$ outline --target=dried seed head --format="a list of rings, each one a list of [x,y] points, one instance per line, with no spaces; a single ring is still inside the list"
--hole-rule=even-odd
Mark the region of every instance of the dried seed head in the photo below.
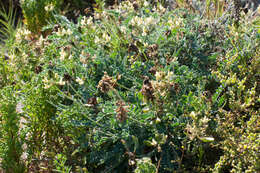
[[[137,10],[139,9],[139,5],[137,3],[133,3],[134,10],[138,11]]]
[[[148,45],[148,49],[147,54],[149,58],[157,57],[158,53],[158,45],[157,44],[153,44],[149,46]]]
[[[38,74],[42,71],[42,67],[39,65],[35,67],[34,71],[37,75]]]
[[[176,93],[178,94],[180,91],[180,85],[178,83],[174,83],[174,88]]]
[[[153,96],[154,91],[151,83],[148,77],[146,75],[145,78],[143,82],[143,85],[141,91],[143,95],[144,95],[147,100],[149,100],[153,101],[154,99],[154,94]]]
[[[98,104],[97,101],[96,97],[91,97],[88,101],[87,103],[90,105],[95,106]]]
[[[150,68],[148,72],[152,74],[153,75],[155,75],[157,70],[157,67],[156,66],[152,66],[154,67]]]
[[[72,79],[72,77],[67,73],[66,72],[63,76],[63,79],[66,81],[71,81]]]
[[[110,90],[114,88],[116,85],[116,80],[111,77],[107,75],[107,72],[104,72],[104,76],[102,78],[99,82],[98,86],[96,87],[98,88],[104,93],[106,93]]]
[[[131,43],[128,48],[129,53],[130,52],[134,52],[138,53],[139,49],[138,51],[138,48],[135,44]]]
[[[168,38],[169,35],[171,35],[171,30],[167,30],[165,33],[165,34]]]
[[[116,111],[117,113],[116,117],[118,121],[123,122],[127,119],[127,111],[128,113],[127,107],[123,101],[119,101],[116,103],[117,107]]]

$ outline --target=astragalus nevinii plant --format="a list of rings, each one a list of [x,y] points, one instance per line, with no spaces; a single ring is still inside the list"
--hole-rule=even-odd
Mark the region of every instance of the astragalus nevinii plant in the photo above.
[[[139,0],[134,2],[126,1],[116,4],[110,9],[98,8],[92,15],[79,17],[77,23],[70,22],[65,16],[55,14],[53,20],[39,32],[31,32],[29,28],[23,27],[17,29],[15,42],[8,50],[9,59],[4,61],[8,75],[6,79],[14,92],[18,92],[17,99],[23,107],[21,115],[26,121],[23,126],[24,135],[19,138],[24,146],[21,150],[25,156],[24,162],[27,172],[53,171],[58,170],[77,172],[175,172],[193,172],[258,171],[259,119],[259,34],[253,20],[247,20],[238,28],[233,26],[232,18],[227,14],[223,20],[225,24],[216,22],[185,9],[177,8],[170,11],[161,4]],[[6,90],[4,85],[1,92]]]

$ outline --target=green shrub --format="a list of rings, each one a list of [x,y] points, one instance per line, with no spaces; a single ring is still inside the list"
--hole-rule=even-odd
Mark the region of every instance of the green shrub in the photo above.
[[[226,50],[228,52],[223,56],[218,58],[217,63],[217,68],[211,71],[215,79],[220,85],[214,94],[202,95],[200,101],[201,105],[207,105],[207,109],[204,111],[199,110],[195,113],[190,115],[193,120],[193,126],[188,125],[188,129],[192,138],[197,137],[200,139],[213,139],[214,148],[217,149],[222,150],[222,155],[212,170],[214,172],[223,172],[227,171],[234,172],[259,172],[259,141],[259,89],[259,64],[259,34],[255,28],[249,26],[255,21],[249,21],[245,16],[245,19],[241,20],[241,26],[237,29],[232,26],[226,35],[230,40],[233,47]]]
[[[9,59],[4,62],[0,72],[6,76],[6,85],[14,85],[19,92],[17,99],[24,105],[23,112],[26,122],[24,129],[26,136],[21,142],[26,145],[26,168],[35,172],[43,171],[102,172],[197,172],[258,171],[257,149],[259,145],[257,133],[259,112],[258,70],[259,62],[259,34],[253,20],[241,21],[241,31],[232,26],[233,20],[227,12],[222,18],[212,21],[210,16],[204,17],[184,9],[168,10],[159,3],[150,3],[141,0],[134,2],[125,1],[110,10],[101,5],[92,16],[81,16],[75,24],[62,15],[52,15],[53,19],[35,30],[41,30],[44,34],[35,35],[24,27],[17,29],[15,42],[8,50]],[[241,158],[236,156],[242,152]],[[218,18],[220,13],[213,17]]]

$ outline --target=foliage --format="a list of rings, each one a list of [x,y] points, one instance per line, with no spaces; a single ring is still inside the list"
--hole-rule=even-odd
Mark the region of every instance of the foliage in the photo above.
[[[20,0],[21,7],[23,11],[24,19],[24,24],[26,24],[29,30],[35,33],[40,32],[42,27],[46,25],[49,20],[53,19],[53,10],[61,9],[60,8],[60,7],[63,1],[61,0]]]
[[[143,158],[137,161],[137,167],[134,172],[137,173],[154,173],[156,172],[156,168],[151,162],[150,158]]]
[[[46,19],[40,20],[41,14],[49,2],[38,1],[43,7],[31,21],[37,20],[38,26],[29,25],[28,17],[26,26],[17,28],[14,42],[8,49],[9,59],[0,58],[0,74],[5,81],[1,87],[2,101],[0,107],[6,119],[1,128],[1,134],[7,133],[5,128],[14,127],[16,149],[19,154],[15,157],[20,158],[22,153],[26,156],[24,166],[27,172],[55,171],[60,172],[224,172],[255,172],[259,171],[259,58],[259,17],[252,18],[250,14],[241,14],[240,25],[236,27],[231,13],[222,9],[206,15],[181,8],[170,10],[165,7],[165,3],[154,3],[141,0],[134,2],[124,1],[119,4],[114,4],[113,8],[106,8],[102,2],[98,2],[94,14],[87,16],[80,16],[75,23],[69,20],[63,15],[50,12]],[[6,106],[17,106],[22,105],[20,113],[12,113],[16,120],[8,119]],[[35,6],[25,6],[25,0],[22,7],[24,11],[36,10]],[[14,96],[3,97],[7,89],[8,93],[14,92]],[[22,117],[25,122],[22,128],[18,124]],[[8,141],[10,135],[6,138],[1,135],[1,140]],[[22,135],[18,134],[18,128],[22,130]],[[14,102],[3,98],[13,98]],[[13,156],[2,156],[4,158],[12,158]],[[209,7],[203,7],[210,12]],[[21,145],[27,146],[22,150]],[[6,151],[8,147],[0,150]]]
[[[20,25],[20,21],[19,17],[18,19],[16,17],[16,10],[13,10],[13,6],[10,2],[9,9],[5,9],[3,4],[0,3],[1,8],[0,13],[0,27],[1,25],[0,34],[0,38],[2,43],[4,39],[9,40],[13,40],[11,39],[15,37],[15,27]],[[4,44],[2,44],[7,46],[7,43]]]
[[[0,150],[2,161],[2,167],[8,172],[24,172],[25,168],[25,166],[23,162],[20,157],[21,157],[23,151],[22,147],[24,136],[24,135],[20,126],[19,128],[19,124],[20,118],[18,114],[17,101],[13,92],[13,88],[9,87],[7,87],[3,89],[2,88],[0,97],[1,105],[0,109],[1,121],[1,129],[0,133],[1,137],[1,150]]]

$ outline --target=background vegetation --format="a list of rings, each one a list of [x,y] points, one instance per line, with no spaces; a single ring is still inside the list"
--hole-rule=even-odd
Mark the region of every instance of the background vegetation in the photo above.
[[[12,173],[29,172],[145,172],[149,173],[166,172],[260,172],[260,120],[259,116],[260,100],[260,10],[250,3],[244,5],[235,1],[169,1],[95,1],[86,3],[78,0],[65,1],[61,0],[21,0],[19,4],[22,10],[23,18],[19,21],[11,2],[9,10],[5,8],[0,12],[0,20],[2,37],[1,41],[2,47],[0,55],[0,160],[3,171]]]

